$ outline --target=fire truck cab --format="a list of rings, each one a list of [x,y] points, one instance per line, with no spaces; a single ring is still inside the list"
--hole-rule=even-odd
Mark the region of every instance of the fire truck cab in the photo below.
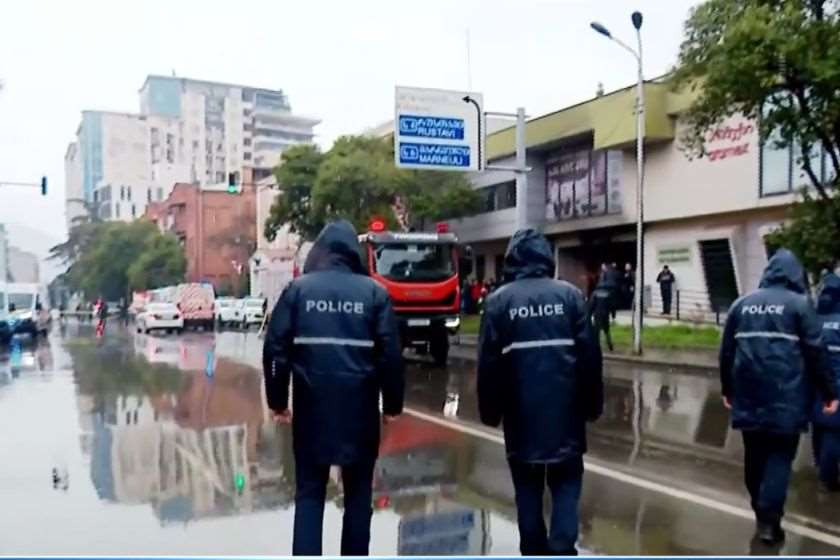
[[[370,275],[387,289],[399,321],[403,347],[413,347],[420,353],[429,353],[437,365],[446,365],[449,348],[449,335],[456,333],[460,325],[460,292],[458,239],[453,233],[371,231],[359,237]]]

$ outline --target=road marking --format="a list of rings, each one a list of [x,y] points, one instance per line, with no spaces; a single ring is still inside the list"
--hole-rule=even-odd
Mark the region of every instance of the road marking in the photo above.
[[[750,521],[754,521],[754,513],[749,509],[732,505],[692,492],[649,480],[587,460],[583,460],[586,470],[630,485],[678,499],[688,501],[701,506]],[[504,441],[502,436],[458,422],[447,420],[406,406],[404,412],[421,419],[470,435],[503,445]],[[840,548],[840,537],[814,529],[802,524],[785,520],[782,525],[786,530],[804,537]]]

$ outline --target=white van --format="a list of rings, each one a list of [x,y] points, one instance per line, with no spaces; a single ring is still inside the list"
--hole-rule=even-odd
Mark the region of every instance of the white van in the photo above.
[[[6,308],[8,315],[8,321],[13,335],[20,334],[28,334],[34,338],[40,335],[46,335],[49,330],[51,319],[47,303],[48,299],[46,289],[39,284],[23,283],[9,283],[5,285],[6,295]]]

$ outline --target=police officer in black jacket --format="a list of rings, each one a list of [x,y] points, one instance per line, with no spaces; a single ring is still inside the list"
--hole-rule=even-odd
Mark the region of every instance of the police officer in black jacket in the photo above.
[[[808,300],[803,268],[791,251],[779,249],[770,260],[764,272],[759,289],[739,299],[731,306],[724,331],[720,353],[720,372],[724,405],[731,409],[731,425],[743,433],[745,481],[756,517],[758,538],[766,544],[775,544],[785,540],[781,524],[792,462],[795,457],[801,432],[806,430],[811,414],[815,388],[822,394],[825,412],[833,414],[838,407],[833,373],[829,367],[821,335],[821,326]]]
[[[519,230],[511,240],[504,261],[505,284],[487,299],[480,332],[478,374],[478,397],[481,422],[494,427],[503,421],[506,450],[516,494],[521,552],[526,555],[574,555],[578,532],[578,503],[581,491],[583,467],[582,457],[586,450],[585,422],[597,420],[603,409],[602,353],[591,329],[582,293],[571,284],[553,279],[555,264],[549,242],[535,230]],[[547,533],[543,514],[543,497],[546,481],[552,496],[551,526]]]
[[[294,555],[320,555],[322,551],[322,528],[326,488],[331,464],[341,466],[344,491],[344,515],[341,548],[342,555],[368,555],[372,509],[372,477],[379,444],[380,424],[379,398],[381,393],[384,418],[387,423],[401,413],[403,405],[404,378],[398,328],[387,291],[365,274],[356,233],[347,221],[327,224],[313,244],[304,267],[304,273],[287,287],[274,309],[264,345],[263,364],[268,404],[278,421],[292,422],[293,444],[296,467],[296,485],[293,551]],[[288,407],[289,377],[293,380],[293,419]]]

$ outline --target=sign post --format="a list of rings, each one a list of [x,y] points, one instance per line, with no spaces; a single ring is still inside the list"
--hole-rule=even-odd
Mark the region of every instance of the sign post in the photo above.
[[[397,86],[395,98],[395,165],[401,168],[470,172],[484,169],[484,129],[483,96],[477,93],[423,88],[413,88]]]

